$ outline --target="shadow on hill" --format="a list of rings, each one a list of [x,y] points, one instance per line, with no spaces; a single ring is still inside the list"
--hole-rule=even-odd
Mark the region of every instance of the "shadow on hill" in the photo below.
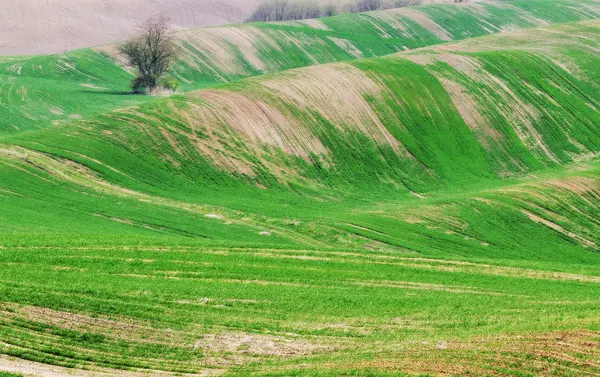
[[[136,93],[129,91],[106,90],[105,90],[82,90],[81,93],[92,94],[112,95],[115,96],[128,96],[126,95],[135,96],[142,96],[142,94]]]

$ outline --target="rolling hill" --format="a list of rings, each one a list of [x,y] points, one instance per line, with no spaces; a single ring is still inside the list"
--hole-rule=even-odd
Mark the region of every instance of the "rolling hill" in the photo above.
[[[595,376],[600,370],[600,300],[600,129],[600,53],[600,3],[526,0],[507,3],[434,5],[329,18],[301,23],[252,24],[180,32],[179,41],[185,52],[176,69],[185,93],[161,98],[125,94],[129,74],[121,68],[113,45],[56,55],[3,59],[0,123],[0,371],[45,376],[55,375],[408,376]]]
[[[544,25],[593,19],[600,14],[600,6],[593,0],[576,1],[560,0],[554,1],[533,0],[525,2],[493,3],[433,4],[419,7],[340,16],[297,23],[248,24],[184,31],[178,35],[183,54],[175,73],[187,91],[248,77],[319,64],[388,55],[397,52],[467,38],[514,31]],[[68,52],[63,54],[28,57],[0,57],[0,75],[3,84],[0,90],[0,117],[5,120],[0,125],[0,133],[13,132],[41,127],[144,102],[147,98],[121,95],[128,91],[127,85],[132,75],[121,68],[115,45]]]

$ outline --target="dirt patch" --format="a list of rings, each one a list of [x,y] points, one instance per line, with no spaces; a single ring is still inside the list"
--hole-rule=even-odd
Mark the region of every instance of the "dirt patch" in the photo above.
[[[433,64],[437,62],[436,55],[434,54],[403,54],[401,56],[417,64],[422,65],[428,65]]]
[[[404,37],[409,37],[404,24],[400,15],[394,10],[387,11],[376,11],[368,14],[376,20],[384,23],[401,32]],[[378,30],[382,29],[374,23],[373,24]]]
[[[470,129],[473,130],[483,146],[489,149],[490,147],[490,141],[496,142],[503,138],[501,133],[491,127],[489,123],[479,111],[476,102],[466,90],[466,89],[459,84],[444,78],[440,78],[440,81],[450,96],[455,106],[458,110],[461,116]]]
[[[193,104],[189,112],[180,112],[179,115],[185,123],[192,128],[192,132],[185,132],[181,129],[175,130],[183,137],[187,138],[197,151],[213,163],[213,165],[226,171],[240,174],[251,177],[255,176],[252,162],[243,159],[243,154],[248,150],[254,150],[260,153],[260,148],[256,143],[252,143],[246,138],[244,134],[238,134],[227,128],[225,122],[219,118],[219,110],[207,107],[206,104],[198,105]],[[237,140],[243,141],[244,148],[240,150],[232,150],[226,146],[227,144]],[[208,135],[208,137],[200,138],[198,134]]]
[[[242,135],[253,145],[265,144],[279,149],[288,154],[309,160],[309,153],[320,155],[326,153],[325,148],[318,139],[295,120],[285,115],[281,111],[261,100],[239,93],[222,90],[208,90],[199,92],[196,95],[208,106],[197,106],[195,112],[201,119],[207,132],[214,135],[225,126],[230,127]]]
[[[12,303],[0,303],[0,319],[11,320],[17,318],[76,331],[96,333],[114,337],[134,342],[189,346],[192,342],[186,333],[171,330],[155,328],[146,323],[127,319],[116,319],[97,317],[33,306],[22,306]]]
[[[399,14],[408,18],[412,20],[429,31],[441,40],[445,41],[449,41],[453,39],[451,35],[444,29],[439,25],[432,20],[429,16],[414,9],[410,8],[403,8],[396,11]]]
[[[227,353],[233,353],[262,356],[291,357],[309,355],[316,352],[332,349],[330,347],[314,344],[304,340],[292,338],[286,338],[277,336],[243,333],[210,334],[206,335],[196,343],[195,347],[203,349],[207,352],[220,354]]]
[[[63,110],[60,108],[56,107],[52,107],[48,109],[53,115],[57,115],[59,116],[64,115],[64,110]]]
[[[227,77],[222,75],[248,75],[247,69],[241,63],[233,46],[227,43],[213,30],[208,32],[204,29],[195,31],[185,31],[178,34],[181,45],[182,51],[186,51],[181,56],[182,60],[191,67],[199,71],[208,70],[212,76],[215,76],[223,81],[227,81]],[[202,51],[204,55],[199,55],[193,50],[188,53],[186,44],[188,44],[198,51]]]
[[[460,286],[453,286],[437,284],[402,281],[351,281],[348,283],[362,286],[375,287],[382,287],[403,289],[410,290],[417,290],[440,291],[452,293],[485,295],[496,296],[505,296],[508,295],[500,292],[487,291],[475,289],[474,287]]]
[[[268,47],[281,52],[281,46],[277,39],[287,40],[288,34],[281,31],[266,31],[251,25],[237,25],[239,26],[209,28],[185,31],[177,34],[182,48],[185,52],[182,56],[183,60],[192,67],[201,71],[210,70],[212,75],[224,81],[229,81],[228,75],[253,75],[257,73],[248,68],[248,64],[255,70],[266,72],[278,70],[278,63],[262,61],[259,52],[261,48]]]
[[[346,39],[339,38],[333,37],[326,37],[334,43],[340,48],[347,52],[349,54],[356,58],[361,58],[364,56],[361,50],[360,50],[350,41]]]
[[[522,268],[493,265],[479,263],[461,262],[449,263],[449,261],[439,260],[432,260],[430,264],[426,261],[421,261],[417,258],[407,258],[402,261],[396,262],[392,261],[386,262],[372,262],[378,264],[383,264],[398,265],[410,268],[460,273],[460,272],[484,274],[512,277],[517,277],[533,279],[553,280],[576,281],[590,283],[600,283],[600,276],[586,275],[564,272],[559,272],[539,270],[534,270]]]
[[[317,19],[309,19],[305,20],[298,21],[300,22],[298,23],[303,24],[309,26],[314,29],[323,30],[330,30],[330,29],[326,24],[321,21]]]
[[[265,67],[262,61],[258,56],[258,49],[259,41],[265,42],[267,38],[262,31],[254,27],[223,27],[225,28],[207,29],[205,31],[206,33],[214,38],[223,42],[228,43],[237,47],[247,61],[256,69],[261,70],[265,70]]]
[[[206,214],[205,217],[215,219],[224,219],[224,216],[219,214]]]
[[[16,358],[0,355],[0,371],[11,373],[21,374],[25,377],[113,377],[117,376],[122,377],[162,377],[179,376],[182,374],[153,371],[146,371],[140,372],[110,369],[107,368],[95,367],[91,370],[83,370],[72,368],[66,368],[48,364],[44,364]],[[225,370],[213,369],[207,369],[201,373],[193,374],[186,374],[187,377],[202,377],[219,376],[225,373]]]
[[[556,189],[560,189],[569,191],[578,195],[583,195],[600,191],[600,183],[593,179],[584,177],[570,177],[569,179],[557,180],[551,180],[544,183],[545,186],[549,186]]]
[[[97,86],[96,85],[84,83],[85,84],[80,84],[81,87],[97,90],[106,90],[106,88]]]

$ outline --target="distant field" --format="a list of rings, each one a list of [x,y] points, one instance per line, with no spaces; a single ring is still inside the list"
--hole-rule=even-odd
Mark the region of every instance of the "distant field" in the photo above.
[[[118,41],[129,37],[135,30],[135,25],[146,18],[161,12],[171,18],[177,28],[189,28],[242,22],[254,9],[260,0],[197,0],[193,1],[181,0],[61,0],[55,1],[20,0],[18,1],[3,1],[0,14],[3,21],[0,27],[0,55],[27,55],[60,52]]]
[[[120,67],[112,46],[54,55],[1,60],[0,126],[0,371],[41,376],[420,376],[597,376],[600,371],[600,104],[600,10],[595,2],[522,0],[504,4],[435,5],[357,15],[345,15],[306,23],[256,24],[186,31],[178,35],[186,53],[176,69],[185,92],[164,98],[128,95],[125,88],[130,75]]]

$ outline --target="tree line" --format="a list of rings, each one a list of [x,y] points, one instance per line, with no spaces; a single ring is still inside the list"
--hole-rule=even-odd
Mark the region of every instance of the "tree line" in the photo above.
[[[418,5],[422,4],[424,0],[351,0],[339,5],[333,3],[321,4],[315,0],[264,0],[246,20],[248,22],[264,22],[298,20],[327,17],[342,13],[357,13],[377,10],[381,10]],[[466,0],[453,0],[453,2],[466,2]]]

